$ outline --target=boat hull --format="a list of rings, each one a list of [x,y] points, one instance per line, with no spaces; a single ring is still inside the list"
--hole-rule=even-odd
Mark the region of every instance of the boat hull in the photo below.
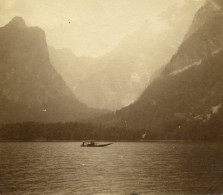
[[[81,147],[105,147],[110,145],[113,143],[109,143],[107,144],[100,144],[90,145],[92,144],[81,145]]]

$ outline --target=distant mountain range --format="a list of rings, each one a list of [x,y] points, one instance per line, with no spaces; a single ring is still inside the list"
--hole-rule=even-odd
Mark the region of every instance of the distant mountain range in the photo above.
[[[104,56],[96,58],[80,58],[71,53],[71,51],[66,49],[60,50],[50,49],[50,58],[52,63],[64,79],[73,92],[80,101],[92,107],[103,109],[117,110],[134,102],[142,93],[148,85],[154,72],[169,61],[172,55],[176,52],[178,47],[183,39],[186,31],[192,20],[194,14],[201,5],[201,3],[197,1],[185,1],[183,4],[179,2],[171,5],[157,16],[158,23],[151,23],[151,21],[146,21],[142,27],[122,40],[118,46]]]
[[[177,52],[172,58],[169,63],[162,68],[154,80],[147,88],[136,102],[131,105],[116,112],[116,118],[113,118],[113,123],[121,125],[125,123],[128,129],[143,129],[149,131],[153,137],[162,135],[166,138],[172,137],[185,139],[193,135],[202,135],[198,132],[203,130],[203,136],[212,136],[217,133],[221,139],[223,132],[220,128],[222,123],[223,89],[222,91],[223,81],[223,16],[223,5],[222,1],[216,0],[209,0],[198,11],[184,41],[180,46]]]
[[[223,2],[219,0],[207,0],[205,4],[198,10],[185,37],[181,33],[176,40],[183,40],[175,53],[167,40],[175,41],[174,37],[169,39],[164,36],[153,40],[148,22],[139,30],[122,41],[119,46],[105,56],[96,59],[76,56],[68,49],[57,50],[51,47],[47,47],[44,32],[36,27],[27,27],[23,19],[16,16],[10,23],[0,29],[0,90],[0,123],[31,121],[49,122],[68,121],[74,121],[99,116],[104,112],[89,108],[75,98],[74,93],[77,93],[77,97],[96,107],[116,109],[133,101],[133,103],[111,114],[93,119],[93,124],[78,125],[74,124],[70,130],[70,122],[63,126],[75,140],[74,131],[79,138],[89,136],[104,139],[105,137],[115,139],[129,139],[136,140],[141,139],[141,135],[145,135],[146,139],[197,139],[201,140],[208,139],[212,140],[223,139],[222,119],[223,107]],[[54,138],[54,132],[60,132],[60,129],[53,129],[50,136]],[[40,138],[45,136],[43,127]],[[80,130],[80,126],[84,128],[85,134]],[[168,55],[174,54],[168,61]],[[26,132],[26,125],[21,129]],[[35,124],[36,128],[39,129],[39,124]],[[72,92],[67,86],[71,86]],[[165,18],[165,14],[160,14]],[[33,124],[28,124],[29,128]]]
[[[37,27],[27,27],[24,21],[21,17],[15,17],[5,26],[0,28],[0,79],[0,87],[1,91],[0,96],[0,123],[4,123],[30,121],[50,122],[67,121],[73,121],[91,117],[92,116],[97,116],[101,113],[95,109],[91,109],[77,100],[62,78],[55,70],[50,61],[44,31]]]

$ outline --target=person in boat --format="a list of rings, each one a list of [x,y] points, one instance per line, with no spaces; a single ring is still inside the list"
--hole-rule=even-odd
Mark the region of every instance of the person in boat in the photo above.
[[[82,144],[82,146],[85,146],[85,141],[83,141]]]

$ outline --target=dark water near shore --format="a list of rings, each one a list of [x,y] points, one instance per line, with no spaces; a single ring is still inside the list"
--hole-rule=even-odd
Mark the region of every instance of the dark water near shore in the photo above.
[[[108,194],[121,195],[134,193],[143,194],[203,194],[211,191],[215,193],[223,193],[223,181],[221,180],[223,175],[223,143],[173,143],[114,143],[113,145],[103,148],[83,148],[79,147],[80,143],[0,143],[0,194],[30,194],[34,194],[38,195],[43,194],[68,194],[82,195],[95,194],[101,195]]]

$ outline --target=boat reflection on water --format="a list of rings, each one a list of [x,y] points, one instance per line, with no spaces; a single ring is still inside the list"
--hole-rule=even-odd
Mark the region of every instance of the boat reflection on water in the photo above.
[[[111,145],[113,143],[110,143],[100,144],[93,141],[83,141],[83,144],[82,142],[81,147],[103,147]]]

